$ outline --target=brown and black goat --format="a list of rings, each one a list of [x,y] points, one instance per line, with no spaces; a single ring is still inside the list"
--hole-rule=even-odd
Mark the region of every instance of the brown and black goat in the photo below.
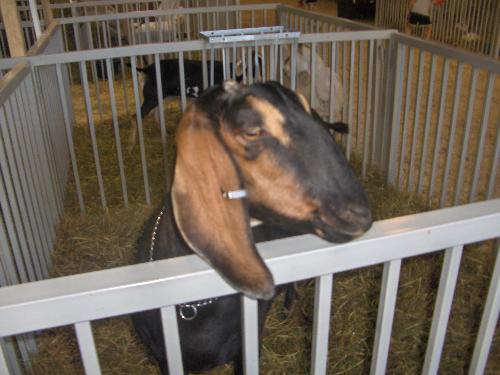
[[[230,81],[208,91],[192,103],[184,115],[177,131],[177,154],[172,188],[164,203],[163,213],[153,215],[139,242],[138,255],[140,261],[163,259],[196,253],[204,259],[236,290],[259,300],[259,323],[261,332],[275,293],[273,277],[256,250],[255,243],[300,233],[313,233],[328,241],[345,242],[363,234],[371,226],[372,220],[365,192],[339,147],[302,97],[275,82],[259,83],[244,87]],[[236,294],[214,300],[193,302],[198,307],[195,319],[190,320],[182,306],[177,306],[181,346],[185,371],[204,371],[233,360],[236,374],[242,374],[240,296]],[[137,313],[133,318],[137,332],[159,362],[163,375],[168,373],[159,311]],[[265,226],[253,231],[250,225],[250,217],[261,220]]]

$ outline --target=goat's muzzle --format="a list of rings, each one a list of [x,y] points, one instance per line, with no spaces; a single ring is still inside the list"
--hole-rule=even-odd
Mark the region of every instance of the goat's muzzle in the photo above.
[[[353,204],[347,204],[341,208],[321,207],[316,213],[313,223],[315,228],[314,232],[320,237],[329,241],[339,243],[346,242],[362,235],[372,226],[372,218],[370,210],[367,205]]]

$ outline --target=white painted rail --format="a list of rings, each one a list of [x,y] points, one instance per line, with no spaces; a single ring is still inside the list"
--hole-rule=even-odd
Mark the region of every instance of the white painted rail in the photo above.
[[[84,322],[187,302],[234,293],[231,287],[227,284],[196,255],[25,284],[0,289],[0,337],[77,323],[81,345],[92,345],[90,325]],[[382,302],[379,321],[386,321],[379,328],[382,338],[376,353],[374,373],[382,373],[387,350],[395,298],[393,291],[398,279],[400,259],[449,248],[460,249],[461,245],[500,237],[500,199],[484,202],[413,215],[377,222],[361,239],[345,244],[335,245],[309,235],[268,242],[259,245],[259,249],[278,284],[287,283],[381,263],[388,263]],[[480,350],[479,367],[484,363],[491,343],[491,333],[498,315],[499,301],[498,284],[499,264],[497,260],[476,351]],[[246,366],[249,373],[257,373],[258,360],[256,306],[254,302],[244,299],[245,350]],[[449,293],[438,297],[437,317],[448,314]],[[167,343],[171,358],[181,358],[175,333]],[[87,347],[85,363],[98,369],[93,353],[95,349]],[[456,269],[457,254],[455,249],[445,264],[445,269]],[[331,280],[323,278],[323,285],[317,296],[328,295]],[[176,320],[172,318],[174,308],[165,308],[163,317],[170,325]],[[455,274],[444,277],[445,286],[455,279]],[[315,373],[322,373],[323,365],[313,363]],[[325,361],[325,355],[319,355],[315,348],[315,358]],[[317,308],[330,308],[319,301]],[[0,368],[5,365],[0,355]]]

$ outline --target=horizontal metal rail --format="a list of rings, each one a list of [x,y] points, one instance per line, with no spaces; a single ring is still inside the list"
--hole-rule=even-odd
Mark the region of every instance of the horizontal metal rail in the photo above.
[[[70,324],[137,312],[191,301],[231,294],[235,291],[212,269],[196,255],[165,260],[13,286],[0,289],[0,337]],[[277,285],[373,265],[424,254],[456,246],[500,237],[500,199],[433,211],[376,222],[362,238],[345,244],[332,244],[311,235],[306,235],[263,243],[257,247],[270,268]]]
[[[179,8],[163,10],[139,11],[113,14],[95,15],[57,19],[62,25],[104,21],[130,19],[150,18],[151,19],[156,17],[181,15],[223,13],[243,11],[273,10],[277,9],[279,4],[273,3],[268,4],[239,5],[235,5],[224,7],[210,7],[188,8]]]
[[[435,54],[444,56],[449,59],[455,59],[462,63],[469,64],[476,68],[482,69],[486,69],[495,74],[500,74],[500,60],[487,56],[478,53],[472,52],[438,42],[430,41],[400,33],[394,33],[393,36],[396,42],[404,44],[408,46],[418,48]]]
[[[205,42],[201,40],[187,41],[164,43],[155,43],[140,45],[127,46],[103,49],[98,49],[82,51],[67,52],[47,55],[31,56],[15,59],[13,61],[28,60],[32,66],[41,66],[73,63],[85,61],[92,61],[100,59],[116,58],[157,54],[201,51],[206,48]],[[389,39],[394,32],[393,30],[381,30],[379,31],[342,32],[323,34],[302,34],[298,40],[299,44],[305,43],[320,42],[363,40],[378,40]],[[0,60],[0,69],[4,69],[12,65],[12,58],[5,60]],[[289,44],[289,41],[278,41],[278,44]],[[248,46],[254,46],[254,43],[249,42]]]

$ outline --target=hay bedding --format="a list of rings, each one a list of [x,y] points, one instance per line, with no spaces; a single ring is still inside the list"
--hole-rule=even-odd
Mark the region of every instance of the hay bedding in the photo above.
[[[87,204],[87,214],[80,215],[72,183],[68,190],[65,216],[58,231],[58,240],[53,255],[54,268],[51,276],[56,277],[132,264],[135,256],[134,243],[153,208],[145,206],[138,146],[131,153],[124,151],[125,164],[130,200],[129,208],[123,208],[111,119],[105,115],[101,121],[94,105],[98,144],[103,172],[108,209],[102,211],[96,185],[95,170],[86,122],[85,107],[78,104],[81,88],[74,85],[73,92],[77,122],[74,133],[84,194]],[[328,370],[329,374],[368,374],[376,321],[382,266],[375,266],[335,275],[332,297],[332,310]],[[413,374],[421,371],[440,271],[442,254],[436,254],[407,260],[403,262],[388,367],[389,374]],[[494,254],[491,247],[485,245],[465,251],[440,369],[442,374],[461,374],[467,370],[493,264]],[[277,300],[268,318],[261,354],[261,374],[305,374],[309,373],[314,291],[313,283],[300,285],[301,297],[290,313],[283,310],[282,297]],[[103,374],[158,374],[159,370],[135,335],[130,319],[126,316],[96,321],[92,325]],[[83,373],[73,329],[69,326],[42,332],[38,336],[40,351],[34,361],[35,374],[78,374]],[[370,170],[363,182],[368,192],[376,220],[424,211],[426,206],[412,197],[385,187],[383,177]],[[155,124],[154,115],[149,115],[145,122],[146,151],[154,206],[159,203],[164,191],[165,167],[163,160],[159,129]],[[179,105],[174,101],[167,104],[167,118],[169,163],[174,153],[173,132],[180,117]],[[122,140],[126,139],[130,128],[130,122],[124,110],[124,99],[116,86]],[[497,332],[490,357],[488,374],[500,373],[497,361],[500,356],[499,335]],[[209,374],[232,374],[231,366],[222,366]],[[104,103],[109,102],[105,92],[101,92]],[[354,158],[355,168],[359,171],[359,162]],[[105,103],[103,113],[110,113]]]

